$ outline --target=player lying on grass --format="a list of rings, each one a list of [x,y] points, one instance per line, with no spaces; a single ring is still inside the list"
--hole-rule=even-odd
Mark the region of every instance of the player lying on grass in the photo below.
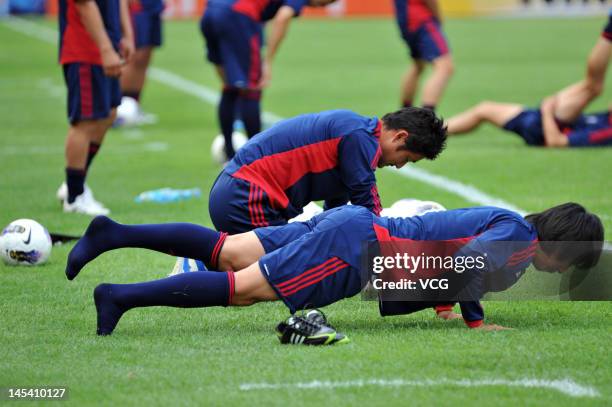
[[[556,94],[544,100],[539,109],[529,109],[519,104],[485,101],[466,111],[455,116],[448,120],[448,131],[451,136],[471,132],[485,122],[515,133],[522,137],[528,145],[548,147],[565,147],[608,146],[612,145],[612,116],[610,111],[587,115],[581,113],[603,90],[606,73],[612,52],[612,13],[602,36],[591,51],[587,64],[587,71],[584,79],[562,90]]]
[[[387,166],[403,167],[407,162],[416,162],[424,158],[435,159],[445,147],[446,129],[443,122],[430,110],[418,108],[405,108],[384,116],[380,119],[362,116],[348,110],[336,110],[304,115],[283,121],[258,135],[241,148],[220,174],[210,192],[209,211],[213,223],[218,230],[233,234],[245,232],[259,227],[283,225],[302,212],[303,207],[312,201],[324,200],[326,210],[348,203],[363,206],[377,215],[382,210],[374,170]]]
[[[201,260],[212,270],[237,270],[228,272],[208,271],[186,273],[158,280],[132,284],[100,284],[94,291],[98,320],[97,334],[110,335],[124,313],[133,308],[151,306],[192,307],[226,306],[246,306],[265,301],[282,300],[292,313],[310,307],[321,307],[358,294],[368,281],[370,272],[361,268],[364,243],[376,245],[403,239],[422,241],[449,241],[462,242],[461,253],[478,253],[491,242],[515,242],[513,251],[487,257],[486,268],[473,271],[471,287],[484,294],[487,275],[502,273],[507,286],[514,284],[532,262],[538,271],[561,272],[573,265],[586,268],[596,264],[600,255],[604,233],[601,221],[578,204],[567,203],[524,218],[514,212],[494,207],[483,207],[453,210],[406,218],[379,217],[361,206],[345,206],[324,212],[307,222],[297,222],[282,226],[260,228],[247,233],[231,236],[194,224],[122,225],[106,217],[95,217],[82,238],[68,255],[66,277],[72,281],[87,263],[106,251],[127,247],[138,247]],[[549,241],[570,242],[580,241],[593,242],[588,253],[575,256],[570,243],[562,243],[555,248],[537,243]],[[497,326],[483,324],[482,311],[467,321],[471,327],[485,329],[501,329]]]

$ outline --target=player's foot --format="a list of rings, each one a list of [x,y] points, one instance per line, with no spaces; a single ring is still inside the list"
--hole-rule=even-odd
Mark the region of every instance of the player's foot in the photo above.
[[[125,96],[122,99],[120,104],[117,109],[117,116],[113,124],[113,127],[128,127],[145,125],[158,123],[157,116],[153,114],[144,112],[141,108],[139,102],[133,98]]]
[[[108,246],[108,240],[112,234],[111,229],[116,223],[106,216],[98,216],[92,220],[85,233],[68,255],[67,263],[65,273],[69,281],[73,280],[85,265],[107,250]]]
[[[110,214],[110,210],[95,199],[89,187],[85,186],[82,194],[76,197],[75,201],[71,203],[68,203],[67,198],[67,188],[64,189],[65,183],[61,185],[56,194],[58,198],[62,197],[64,212],[73,212],[85,214],[92,216],[105,215]]]
[[[292,316],[285,322],[280,323],[276,329],[277,335],[281,343],[286,344],[321,345],[330,345],[334,343],[337,335],[336,331],[328,326],[319,324],[300,316]]]
[[[94,290],[94,299],[97,312],[97,335],[104,336],[112,334],[121,317],[126,310],[115,303],[112,297],[112,284],[99,284]]]

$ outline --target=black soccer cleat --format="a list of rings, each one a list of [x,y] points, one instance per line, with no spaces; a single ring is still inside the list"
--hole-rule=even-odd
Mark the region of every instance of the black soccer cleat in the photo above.
[[[325,315],[322,311],[317,309],[313,309],[306,313],[306,319],[312,322],[317,323],[320,325],[327,326],[335,331],[335,328],[330,324],[329,324]],[[345,335],[341,333],[336,331],[336,336],[330,345],[337,344],[342,344],[350,342],[350,339]]]
[[[282,344],[326,345],[329,345],[333,343],[336,337],[336,332],[333,328],[310,321],[303,317],[299,316],[291,316],[286,322],[282,322],[277,326],[276,331],[279,339]]]

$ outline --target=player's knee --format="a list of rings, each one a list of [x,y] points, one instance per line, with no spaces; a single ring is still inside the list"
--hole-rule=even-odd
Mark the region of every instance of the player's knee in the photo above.
[[[599,96],[603,93],[604,88],[604,84],[603,81],[596,79],[591,79],[587,81],[587,88],[591,99],[595,98]]]
[[[441,57],[434,65],[434,69],[446,76],[449,77],[453,75],[455,71],[455,67],[451,57]]]
[[[493,105],[493,102],[485,100],[481,102],[475,106],[474,110],[478,117],[482,118],[486,116],[491,109]]]

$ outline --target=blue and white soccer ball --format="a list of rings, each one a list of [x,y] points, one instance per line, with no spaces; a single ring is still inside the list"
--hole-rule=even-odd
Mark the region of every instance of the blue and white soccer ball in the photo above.
[[[51,253],[52,245],[51,237],[46,229],[42,225],[35,221],[30,219],[19,219],[12,222],[4,228],[0,237],[0,256],[5,263],[11,265],[20,265],[31,266],[43,264],[47,261]]]
[[[224,136],[220,134],[215,137],[211,146],[211,155],[214,161],[219,164],[223,164],[228,161],[227,157],[225,153],[225,141]],[[233,147],[236,152],[249,140],[246,135],[240,132],[234,131],[232,135],[232,141]]]

